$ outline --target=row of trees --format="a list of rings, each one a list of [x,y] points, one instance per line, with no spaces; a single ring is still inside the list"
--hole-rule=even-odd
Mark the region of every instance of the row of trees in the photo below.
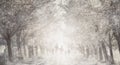
[[[41,7],[45,4],[51,1],[49,0],[44,0],[46,1],[40,0],[19,0],[21,1],[13,0],[1,0],[0,3],[0,36],[5,40],[6,44],[8,53],[9,61],[12,61],[13,55],[12,48],[14,44],[14,41],[17,45],[17,47],[20,54],[21,54],[21,50],[20,49],[22,45],[26,43],[27,40],[26,39],[27,35],[28,37],[27,32],[27,26],[32,23],[34,22],[31,22],[31,19],[33,19],[32,12],[36,10],[36,9]],[[16,39],[16,43],[15,41]]]
[[[84,21],[83,22],[82,18],[86,19],[86,24],[91,23],[92,26],[94,26],[93,29],[91,27],[90,29],[88,28],[90,32],[86,33],[88,34],[92,34],[92,35],[91,39],[93,36],[94,40],[91,42],[89,42],[85,45],[84,46],[80,45],[80,49],[83,54],[87,57],[91,56],[92,55],[97,58],[97,59],[101,61],[102,60],[103,60],[112,64],[114,64],[115,63],[114,58],[114,52],[115,50],[119,50],[120,53],[120,17],[119,19],[120,15],[120,5],[119,0],[97,0],[81,1],[78,0],[74,1],[70,0],[70,4],[67,6],[65,7],[70,10],[69,11],[68,13],[72,15],[72,17],[76,17],[74,18],[78,20],[76,21],[79,21],[83,23]],[[90,39],[85,40],[88,41],[90,41]],[[88,24],[87,28],[89,26]],[[95,4],[96,3],[98,4]]]
[[[112,64],[113,64],[115,63],[114,58],[114,52],[113,51],[117,50],[115,48],[117,47],[120,53],[120,48],[119,37],[120,39],[119,34],[119,28],[120,30],[119,26],[120,28],[119,23],[120,23],[119,16],[120,16],[119,13],[119,9],[120,5],[119,1],[110,1],[107,3],[105,4],[108,4],[108,7],[100,11],[101,12],[103,13],[103,17],[106,18],[106,21],[102,22],[102,26],[103,25],[101,29],[99,24],[97,27],[99,27],[96,29],[98,29],[97,33],[100,34],[97,36],[103,36],[98,39],[99,42],[100,40],[99,45],[100,43],[99,48],[102,48],[100,49],[104,51],[101,52],[103,52],[105,60],[111,63]],[[100,59],[102,59],[102,54],[100,51],[101,55],[100,53]],[[101,3],[103,3],[107,1],[108,0],[106,0]],[[106,22],[106,24],[103,23]],[[103,31],[100,31],[101,30]]]

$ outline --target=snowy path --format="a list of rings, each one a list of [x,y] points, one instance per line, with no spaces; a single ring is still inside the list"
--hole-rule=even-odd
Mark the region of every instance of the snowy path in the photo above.
[[[43,59],[38,58],[40,59],[34,58],[32,59],[27,59],[23,61],[11,63],[8,63],[8,65],[46,65],[46,63],[47,62],[43,61]],[[75,65],[109,65],[109,64],[97,62],[95,59],[91,59],[81,58],[78,63],[74,64]],[[60,61],[60,60],[59,59],[59,61]]]

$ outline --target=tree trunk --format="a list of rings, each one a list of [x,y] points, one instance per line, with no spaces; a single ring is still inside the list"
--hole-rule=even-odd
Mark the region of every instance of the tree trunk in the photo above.
[[[7,41],[7,43],[8,55],[9,61],[13,62],[11,61],[13,61],[12,56],[13,58],[12,54],[11,41],[11,39],[9,38],[5,40]]]
[[[21,33],[22,32],[17,33],[16,37],[17,36],[16,42],[17,40],[17,45],[19,56],[19,60],[23,59],[22,58],[22,54],[21,45],[20,37]]]
[[[29,51],[29,57],[30,59],[33,55],[33,47],[31,46],[28,47]]]
[[[120,54],[120,31],[117,37],[116,35],[118,43],[119,52]]]
[[[118,45],[119,51],[120,54],[120,41]]]
[[[85,57],[86,53],[84,45],[82,49],[83,50],[83,54]]]
[[[38,49],[36,45],[35,47],[36,53],[35,51],[36,55],[37,57],[38,55],[38,51],[37,53]]]
[[[102,45],[102,49],[104,54],[105,61],[108,61],[108,56],[106,47],[103,41],[101,44]]]
[[[98,48],[96,47],[94,47],[94,55],[97,60],[98,58]]]
[[[95,45],[93,45],[94,54],[96,57],[97,53],[97,47],[96,49]]]
[[[119,51],[120,54],[120,40],[118,38],[117,42]]]
[[[26,45],[23,45],[24,53],[25,58],[27,56],[26,51],[27,53],[25,46]]]
[[[102,49],[100,45],[99,50],[99,59],[100,61],[104,59],[103,58]]]
[[[19,39],[17,39],[17,44],[19,56],[19,60],[23,59],[22,58],[22,54],[21,45]]]
[[[112,39],[110,35],[110,32],[109,35],[109,46],[110,56],[110,60],[111,64],[114,64],[114,59],[113,54],[112,45],[111,41]]]
[[[89,48],[86,48],[86,57],[88,58],[90,53],[89,50]]]
[[[110,54],[111,60],[111,64],[114,64],[114,59],[113,55],[112,46],[110,46],[109,51],[110,49]]]
[[[113,32],[115,33],[113,34],[117,41],[119,53],[120,53],[120,32],[117,36],[117,32]]]

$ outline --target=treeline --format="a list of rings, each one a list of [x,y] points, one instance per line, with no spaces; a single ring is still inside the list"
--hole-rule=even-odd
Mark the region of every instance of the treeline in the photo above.
[[[114,53],[115,55],[114,51],[118,50],[119,53],[120,51],[120,17],[119,19],[120,15],[120,3],[119,3],[120,1],[118,0],[115,1],[111,0],[96,0],[99,4],[103,4],[102,5],[97,7],[97,5],[95,8],[95,5],[91,5],[89,8],[85,8],[91,11],[93,11],[97,13],[97,15],[95,15],[100,17],[98,18],[91,15],[91,16],[86,16],[86,18],[88,17],[89,21],[87,22],[88,24],[91,18],[89,20],[89,17],[94,17],[93,19],[96,19],[92,21],[95,23],[91,24],[94,26],[94,30],[95,34],[93,32],[93,34],[90,32],[93,36],[93,38],[96,33],[95,40],[94,39],[95,43],[93,42],[92,44],[90,41],[91,44],[88,43],[88,45],[81,47],[83,46],[80,46],[80,50],[84,52],[83,53],[86,57],[90,57],[91,55],[101,61],[107,62],[111,64],[115,64],[115,60],[113,59],[115,59],[114,55],[115,57]],[[96,1],[92,0],[90,0],[94,3]],[[79,14],[79,18],[81,15],[82,14]]]
[[[17,47],[17,50],[20,55],[22,53],[21,49],[25,44],[26,46],[28,41],[27,38],[29,35],[27,29],[28,25],[32,24],[33,22],[32,20],[32,22],[30,21],[34,18],[33,17],[32,13],[38,8],[40,8],[45,4],[51,1],[49,0],[28,0],[30,1],[26,0],[18,0],[20,1],[16,0],[1,0],[0,3],[0,37],[6,42],[4,42],[7,49],[8,57],[9,61],[13,61],[13,56],[14,58],[13,54],[17,52],[14,51],[13,53],[12,49],[15,47]]]

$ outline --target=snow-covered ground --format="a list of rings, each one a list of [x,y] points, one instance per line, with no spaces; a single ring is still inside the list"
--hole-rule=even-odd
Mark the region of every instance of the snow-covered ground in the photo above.
[[[71,60],[71,59],[64,59],[64,60],[60,59],[59,60],[58,59],[56,60],[55,59],[52,59],[51,60],[49,59],[49,62],[45,61],[44,59],[40,59],[41,58],[27,59],[23,61],[18,61],[18,62],[11,63],[9,62],[7,63],[7,65],[109,65],[109,63],[102,63],[95,60],[95,59],[92,58],[92,59],[81,58],[81,59],[77,60],[77,62],[76,63],[74,63],[75,62],[75,60],[72,61],[69,61],[69,60]],[[53,61],[55,61],[54,63]],[[68,61],[69,61],[69,62]],[[58,63],[57,62],[58,62]],[[50,63],[50,64],[49,64]]]

